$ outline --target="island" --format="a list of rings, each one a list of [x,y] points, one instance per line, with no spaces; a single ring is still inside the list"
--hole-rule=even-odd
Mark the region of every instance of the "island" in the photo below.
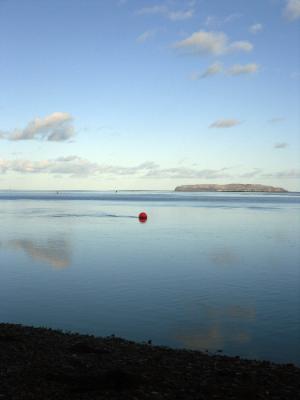
[[[232,183],[234,184],[226,184],[222,185],[216,184],[201,184],[187,185],[177,186],[175,189],[176,192],[256,192],[279,193],[284,193],[289,192],[283,188],[257,184],[238,184]]]

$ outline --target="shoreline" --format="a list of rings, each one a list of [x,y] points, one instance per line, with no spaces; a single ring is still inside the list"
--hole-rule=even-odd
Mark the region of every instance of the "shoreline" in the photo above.
[[[68,399],[133,399],[137,400],[150,399],[185,399],[189,400],[232,399],[284,399],[288,400],[300,398],[300,368],[292,364],[278,364],[267,361],[250,360],[220,355],[212,355],[196,351],[163,347],[137,343],[112,336],[108,337],[98,337],[43,328],[30,327],[16,324],[0,323],[0,400],[37,399],[41,400]]]

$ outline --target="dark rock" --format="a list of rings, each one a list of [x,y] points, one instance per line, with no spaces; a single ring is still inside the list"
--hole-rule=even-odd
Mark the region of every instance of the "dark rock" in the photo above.
[[[255,400],[293,400],[300,399],[300,369],[293,365],[284,365],[254,360],[245,360],[238,357],[228,357],[218,354],[212,355],[196,351],[179,350],[130,342],[116,337],[100,338],[39,328],[24,327],[10,324],[0,324],[0,385],[0,395],[6,400],[143,400]]]
[[[94,347],[86,343],[82,342],[79,342],[74,344],[68,349],[73,353],[82,354],[107,354],[111,352],[108,349],[104,348],[102,348]]]

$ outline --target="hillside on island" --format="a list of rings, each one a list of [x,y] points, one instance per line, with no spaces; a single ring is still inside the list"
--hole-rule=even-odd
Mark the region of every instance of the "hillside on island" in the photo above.
[[[193,185],[184,185],[176,187],[174,191],[181,192],[258,192],[279,193],[289,192],[283,188],[257,184],[226,184],[222,185],[214,184],[197,184]]]

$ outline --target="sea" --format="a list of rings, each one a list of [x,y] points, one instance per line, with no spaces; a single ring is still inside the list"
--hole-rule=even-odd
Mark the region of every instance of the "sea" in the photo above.
[[[85,191],[0,191],[0,322],[5,322],[47,327],[69,331],[104,336],[114,335],[131,340],[176,348],[183,348],[246,358],[300,364],[300,193],[183,193],[167,191],[129,191],[107,192]],[[147,212],[148,218],[145,223],[138,219],[139,212]]]

